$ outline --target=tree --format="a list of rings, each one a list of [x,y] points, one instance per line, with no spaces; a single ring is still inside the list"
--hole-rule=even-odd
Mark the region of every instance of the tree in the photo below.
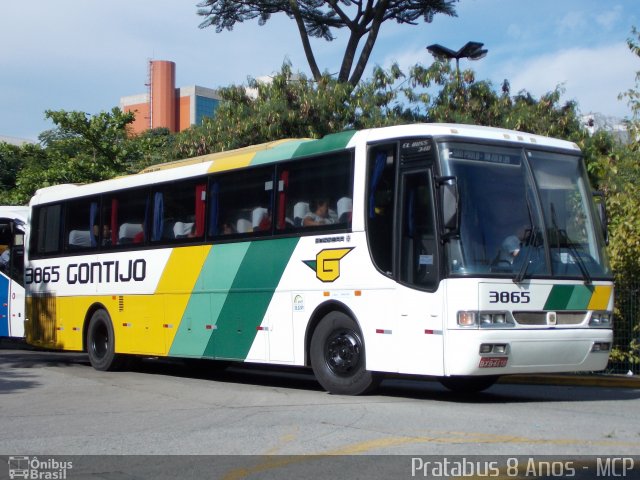
[[[28,200],[29,196],[22,196],[18,195],[17,188],[19,184],[20,173],[26,164],[37,163],[43,159],[46,155],[45,151],[40,145],[28,143],[20,146],[12,145],[4,142],[0,142],[0,205],[8,205],[25,204]]]
[[[258,93],[252,97],[243,86],[232,86],[219,90],[221,101],[214,118],[208,118],[199,126],[194,126],[177,134],[173,156],[177,158],[189,157],[287,138],[317,138],[349,128],[355,129],[413,122],[420,118],[394,104],[398,94],[393,89],[393,83],[403,74],[395,67],[387,71],[376,67],[372,78],[362,82],[354,88],[325,75],[317,82],[301,74],[294,74],[289,63],[285,63],[280,71],[269,82],[249,81],[250,90]]]
[[[117,107],[108,112],[103,112],[93,115],[77,111],[46,111],[45,115],[53,121],[57,128],[42,133],[39,138],[42,146],[22,146],[20,152],[21,164],[15,178],[15,186],[9,197],[20,203],[26,203],[38,188],[64,183],[85,183],[94,182],[137,171],[146,165],[166,160],[165,156],[156,152],[168,150],[168,132],[150,131],[138,137],[130,137],[126,128],[135,120],[133,113],[124,113]]]
[[[90,115],[84,112],[75,111],[67,112],[63,110],[57,111],[45,110],[45,117],[51,119],[58,128],[57,132],[49,134],[53,141],[49,146],[64,150],[79,159],[81,155],[84,163],[90,163],[85,167],[98,169],[92,174],[99,178],[109,175],[108,171],[120,172],[129,153],[127,147],[127,126],[135,120],[132,112],[125,113],[116,107],[109,112],[101,112],[96,115]]]
[[[420,17],[429,24],[436,14],[457,15],[453,6],[454,0],[269,0],[203,0],[199,5],[198,15],[205,17],[199,28],[215,26],[218,33],[225,29],[232,30],[235,24],[258,18],[260,26],[266,24],[273,14],[283,13],[296,22],[306,57],[314,79],[320,82],[322,74],[317,64],[310,42],[310,37],[321,38],[328,41],[335,40],[334,30],[345,28],[350,30],[337,81],[355,86],[361,79],[379,33],[382,23],[393,20],[401,24],[416,25]],[[356,55],[359,48],[361,49],[356,62]]]

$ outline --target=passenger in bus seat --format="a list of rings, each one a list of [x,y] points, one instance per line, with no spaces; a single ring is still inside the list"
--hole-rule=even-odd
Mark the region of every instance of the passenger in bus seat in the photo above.
[[[102,230],[102,236],[101,245],[104,246],[109,246],[112,244],[111,231],[110,225],[106,224],[104,224]]]
[[[336,214],[332,215],[330,214],[329,203],[329,199],[322,199],[314,200],[310,205],[311,210],[304,218],[302,222],[303,226],[315,226],[326,225],[336,223]]]
[[[8,268],[10,264],[10,249],[6,248],[2,253],[0,256],[0,270],[6,272],[8,271]]]

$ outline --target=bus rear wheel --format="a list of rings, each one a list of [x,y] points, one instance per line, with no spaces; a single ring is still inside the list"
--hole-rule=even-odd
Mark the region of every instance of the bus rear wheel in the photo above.
[[[97,370],[104,371],[111,371],[119,369],[123,363],[123,356],[115,354],[115,338],[113,326],[108,313],[102,309],[98,309],[92,316],[89,322],[87,333],[87,351],[91,365]]]
[[[332,394],[353,395],[358,395],[370,392],[378,386],[381,377],[372,372],[365,369],[365,350],[361,332],[356,322],[350,317],[342,312],[334,311],[323,317],[313,334],[310,347],[310,358],[313,371],[320,385]]]

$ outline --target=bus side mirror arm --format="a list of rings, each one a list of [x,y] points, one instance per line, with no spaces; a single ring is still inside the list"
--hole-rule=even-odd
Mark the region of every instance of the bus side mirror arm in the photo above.
[[[591,193],[593,198],[599,198],[599,201],[596,202],[597,211],[600,219],[602,230],[603,235],[606,245],[609,245],[608,219],[606,207],[605,195],[603,191],[595,191]]]
[[[460,217],[459,212],[459,195],[456,177],[452,176],[436,177],[436,183],[440,191],[440,197],[442,209],[442,223],[443,227],[442,236],[442,240],[447,241],[451,238],[458,236],[459,232]]]

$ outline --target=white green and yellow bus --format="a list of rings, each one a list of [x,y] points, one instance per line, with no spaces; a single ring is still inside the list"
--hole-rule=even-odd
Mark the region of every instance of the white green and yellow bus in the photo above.
[[[329,392],[355,395],[371,390],[386,373],[437,377],[449,388],[485,389],[503,374],[604,370],[612,341],[613,283],[605,249],[605,228],[590,189],[580,150],[574,143],[512,131],[464,125],[418,124],[333,134],[318,140],[285,140],[166,164],[135,175],[87,185],[63,185],[39,190],[31,201],[30,235],[25,277],[27,288],[27,340],[36,345],[67,350],[86,351],[93,366],[100,370],[116,369],[128,355],[180,357],[312,367],[317,380]]]
[[[0,337],[11,337],[20,338],[24,336],[25,293],[23,280],[24,266],[24,241],[25,231],[29,209],[25,206],[0,206]]]

